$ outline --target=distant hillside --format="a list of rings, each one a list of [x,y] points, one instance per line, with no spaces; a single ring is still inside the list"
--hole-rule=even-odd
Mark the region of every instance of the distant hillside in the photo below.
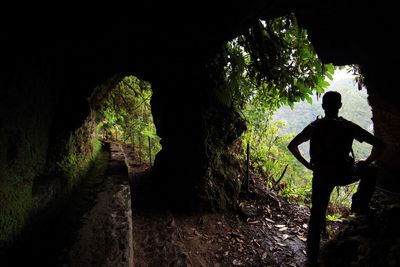
[[[373,128],[373,124],[371,120],[372,116],[371,108],[368,103],[366,89],[359,91],[351,78],[345,79],[330,81],[331,84],[326,91],[337,91],[341,93],[343,105],[338,115],[341,116],[356,123],[368,131],[372,132]],[[316,95],[314,95],[312,105],[305,101],[295,104],[293,111],[290,107],[285,106],[276,111],[273,117],[274,120],[279,121],[285,121],[287,125],[286,127],[282,128],[282,133],[298,133],[319,115],[323,117],[324,113],[321,104],[322,100],[321,98],[317,99]],[[357,158],[364,158],[370,152],[370,146],[366,144],[361,144],[355,141],[354,150]],[[308,150],[308,144],[302,146],[302,151],[307,152]]]

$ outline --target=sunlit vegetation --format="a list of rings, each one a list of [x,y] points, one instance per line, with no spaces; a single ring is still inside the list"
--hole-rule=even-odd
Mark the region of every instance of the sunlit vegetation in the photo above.
[[[221,101],[227,105],[235,107],[243,116],[247,123],[247,130],[242,137],[242,143],[245,152],[248,144],[250,148],[250,168],[256,173],[261,175],[265,183],[271,190],[275,190],[286,196],[291,200],[308,204],[311,196],[311,183],[312,173],[303,167],[290,153],[287,149],[287,145],[295,133],[282,133],[283,122],[274,121],[272,117],[275,111],[284,105],[293,108],[295,103],[305,101],[312,104],[314,95],[320,96],[328,88],[336,67],[331,64],[322,64],[307,37],[307,32],[298,26],[294,15],[290,15],[269,21],[260,21],[246,33],[227,43],[221,61],[225,66],[225,86],[221,86],[217,93]],[[332,201],[337,204],[344,204],[353,190],[353,186],[347,188],[338,194],[332,194]],[[362,78],[356,65],[350,69],[356,73],[356,81],[362,84]],[[243,160],[245,155],[237,155]]]
[[[339,115],[356,123],[362,127],[372,132],[373,125],[371,120],[372,114],[370,106],[368,104],[366,89],[358,90],[356,80],[349,76],[349,78],[336,81],[333,81],[327,90],[334,90],[341,93],[343,106],[340,111]],[[318,116],[324,115],[321,105],[321,99],[313,95],[313,104],[305,102],[296,103],[294,109],[287,107],[282,107],[274,113],[273,118],[276,121],[284,121],[284,125],[280,130],[280,135],[286,135],[292,133],[299,133],[304,127]],[[357,187],[357,183],[352,185],[340,187],[332,193],[331,203],[335,204],[331,208],[335,210],[335,206],[350,206],[350,199]],[[360,143],[354,140],[353,147],[356,161],[367,157],[371,150],[371,146],[365,143]],[[296,190],[304,191],[301,189],[302,185],[295,177],[286,177],[288,182],[294,181]],[[308,156],[309,143],[305,143],[300,147],[304,155]],[[304,168],[307,175],[302,177],[311,178],[311,172]],[[349,66],[347,70],[342,70],[342,72],[352,70]],[[307,185],[312,182],[307,179]]]
[[[329,84],[326,80],[326,76],[331,80],[334,69],[333,64],[324,64],[319,60],[307,38],[307,32],[298,26],[294,14],[281,18],[275,19],[267,22],[261,21],[255,26],[249,29],[247,33],[227,43],[224,56],[225,61],[226,83],[225,92],[221,88],[220,99],[227,104],[234,105],[241,109],[245,108],[246,104],[256,104],[268,113],[275,110],[283,105],[293,106],[294,103],[304,99],[310,101],[314,92],[322,93]]]
[[[289,196],[299,195],[299,198],[308,198],[310,194],[309,185],[310,174],[301,167],[287,150],[286,146],[293,134],[282,135],[279,131],[282,124],[272,121],[272,115],[277,109],[285,105],[293,107],[294,103],[303,100],[312,101],[312,94],[317,93],[321,94],[329,84],[326,79],[331,79],[334,71],[334,66],[330,64],[324,65],[318,58],[307,38],[307,32],[298,26],[294,14],[269,21],[260,21],[245,34],[227,43],[225,53],[226,89],[219,92],[221,101],[238,109],[242,114],[247,123],[247,132],[242,136],[243,146],[250,145],[251,157],[251,168],[262,175],[267,186],[277,188],[279,178],[285,176],[285,187],[281,189]]]
[[[137,153],[146,161],[150,161],[150,154],[153,160],[155,156],[161,148],[154,124],[152,118],[150,100],[152,93],[150,84],[133,76],[127,76],[120,81],[115,87],[108,91],[102,104],[98,110],[96,120],[98,124],[100,135],[104,138],[132,144]]]

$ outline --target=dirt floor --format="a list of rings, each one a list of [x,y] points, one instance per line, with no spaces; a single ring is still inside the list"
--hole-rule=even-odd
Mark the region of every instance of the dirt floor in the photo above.
[[[129,196],[133,196],[130,201],[135,202],[134,189],[127,184],[125,160],[127,164],[130,178],[147,174],[150,165],[137,157],[130,147],[125,145],[123,149],[124,153],[118,152],[119,160],[108,161],[108,153],[104,152],[95,166],[81,185],[62,206],[56,205],[47,212],[27,230],[27,236],[5,253],[0,253],[0,266],[131,266],[132,258],[136,267],[159,266],[205,266],[209,267],[228,266],[306,266],[305,245],[309,214],[308,207],[294,203],[289,203],[285,198],[264,188],[256,178],[249,193],[245,193],[239,198],[236,210],[217,213],[179,213],[164,209],[139,208],[133,205],[132,214]],[[370,216],[356,216],[348,214],[347,218],[341,222],[328,222],[328,233],[322,240],[322,266],[342,266],[346,267],[363,266],[400,266],[400,227],[400,196],[394,196],[377,190],[372,202],[375,212]]]
[[[238,210],[221,213],[185,214],[168,211],[159,211],[133,210],[133,228],[134,260],[135,266],[228,266],[305,266],[305,246],[309,208],[302,205],[290,203],[280,196],[265,189],[257,182],[252,192],[243,195],[238,202]],[[129,147],[125,146],[130,175],[134,175],[145,172],[149,166],[136,158]],[[323,239],[323,244],[336,234],[341,224],[329,224],[330,235]]]
[[[0,266],[25,266],[29,265],[48,266],[131,266],[132,258],[136,267],[173,266],[205,266],[209,267],[228,266],[305,266],[305,244],[309,211],[308,207],[290,203],[280,196],[265,189],[258,183],[251,187],[252,191],[241,196],[237,204],[237,210],[218,213],[178,213],[163,209],[132,208],[132,216],[126,177],[118,177],[127,170],[114,165],[127,163],[129,176],[145,175],[149,169],[149,164],[138,158],[129,146],[124,146],[124,153],[113,151],[109,162],[108,153],[104,153],[102,161],[96,164],[95,172],[86,179],[62,208],[53,209],[31,230],[26,244],[19,245],[7,256],[7,260],[0,260]],[[337,225],[331,225],[332,233],[336,233]],[[112,155],[121,156],[121,160],[114,160]],[[131,192],[133,197],[131,201],[135,202],[135,194]],[[130,253],[132,250],[133,243],[133,257]]]

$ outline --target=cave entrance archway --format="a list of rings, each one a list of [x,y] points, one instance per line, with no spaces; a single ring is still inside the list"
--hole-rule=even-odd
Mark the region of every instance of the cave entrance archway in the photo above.
[[[337,91],[342,95],[342,106],[338,115],[359,125],[366,130],[373,133],[374,127],[372,119],[372,109],[368,101],[368,93],[365,87],[356,82],[360,74],[354,74],[354,70],[352,66],[341,66],[336,68],[331,80],[326,79],[330,84],[324,92]],[[313,93],[312,102],[304,101],[295,103],[293,108],[284,106],[275,111],[272,117],[274,124],[279,125],[279,133],[283,135],[279,138],[282,138],[287,141],[284,144],[285,149],[293,136],[301,132],[308,124],[317,119],[324,116],[324,112],[322,108],[322,94]],[[295,189],[293,195],[299,195],[306,197],[311,185],[312,172],[306,168],[296,160],[292,158],[285,176],[285,181]],[[331,196],[331,202],[338,206],[343,206],[348,207],[351,203],[351,197],[357,188],[358,182],[347,186],[337,188],[339,190],[334,190]],[[372,146],[366,143],[361,143],[354,139],[353,146],[353,152],[356,161],[367,158],[371,152]],[[299,145],[300,150],[306,159],[309,160],[309,141]],[[285,138],[290,135],[290,138]]]
[[[152,96],[152,89],[150,83],[131,75],[122,78],[114,85],[109,88],[101,86],[96,88],[90,100],[96,111],[96,116],[97,128],[102,139],[119,142],[130,145],[130,149],[137,155],[137,159],[141,162],[145,162],[152,166],[155,155],[161,150],[160,139],[157,135],[155,126],[153,120],[150,101]]]

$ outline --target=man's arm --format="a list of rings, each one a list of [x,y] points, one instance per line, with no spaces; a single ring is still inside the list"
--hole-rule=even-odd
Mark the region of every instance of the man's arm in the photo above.
[[[372,134],[365,130],[360,127],[358,129],[358,133],[356,137],[357,140],[361,142],[365,142],[373,146],[370,155],[364,160],[360,160],[357,164],[368,165],[379,158],[382,154],[386,148],[386,144],[381,140]]]
[[[296,136],[293,139],[289,144],[288,147],[289,151],[295,156],[295,158],[307,168],[311,170],[313,170],[313,168],[311,164],[306,160],[300,152],[298,146],[303,143],[311,139],[311,132],[312,130],[310,126],[308,126],[301,132]]]
[[[385,143],[379,139],[377,137],[373,136],[374,137],[367,141],[366,142],[373,146],[370,154],[365,160],[361,160],[360,159],[359,164],[364,164],[368,165],[379,158],[383,153],[386,147]]]

